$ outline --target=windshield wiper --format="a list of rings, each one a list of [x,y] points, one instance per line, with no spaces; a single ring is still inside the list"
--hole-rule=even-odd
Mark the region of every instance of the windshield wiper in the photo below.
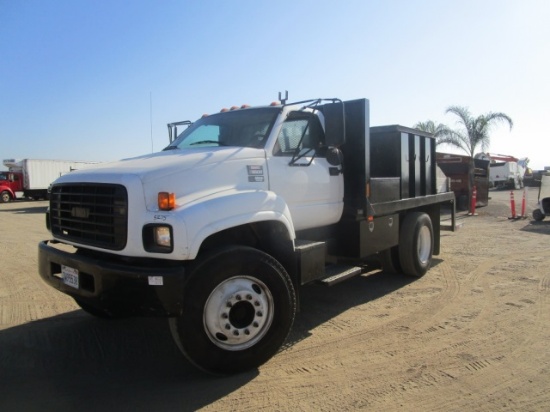
[[[168,146],[164,148],[163,151],[174,150],[179,149],[179,147],[177,146]]]

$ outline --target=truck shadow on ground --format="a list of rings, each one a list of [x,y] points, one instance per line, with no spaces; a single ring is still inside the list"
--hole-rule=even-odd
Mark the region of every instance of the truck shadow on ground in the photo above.
[[[546,221],[538,221],[532,220],[526,225],[522,228],[520,230],[522,231],[541,234],[550,235],[550,220]]]
[[[8,209],[0,209],[0,212],[7,212],[17,214],[45,214],[47,210],[47,206],[32,206],[28,207],[24,207],[13,209],[14,208]]]
[[[302,288],[301,299],[301,311],[297,314],[295,323],[284,348],[288,348],[311,335],[310,331],[322,324],[336,317],[340,314],[354,307],[373,301],[396,291],[413,282],[416,278],[401,275],[389,274],[379,271],[374,271],[365,275],[360,276],[330,287],[318,284],[309,285]],[[432,265],[438,264],[434,261]]]
[[[214,377],[200,372],[185,360],[172,340],[166,319],[145,318],[112,320],[98,320],[78,310],[72,312],[18,326],[0,331],[0,383],[3,394],[0,398],[0,410],[51,411],[77,410],[82,411],[150,411],[195,410],[208,405],[244,386],[258,376],[258,371],[227,377]],[[354,306],[367,303],[399,289],[414,281],[413,278],[376,272],[367,276],[361,276],[331,287],[313,285],[302,288],[302,310],[297,315],[293,330],[284,348],[288,348],[311,335],[311,330]]]
[[[137,318],[107,321],[93,318],[80,310],[0,331],[0,385],[2,392],[0,399],[0,410],[7,411],[167,411],[196,410],[225,396],[244,385],[258,375],[256,371],[226,378],[209,376],[198,371],[184,359],[172,340],[166,319]]]

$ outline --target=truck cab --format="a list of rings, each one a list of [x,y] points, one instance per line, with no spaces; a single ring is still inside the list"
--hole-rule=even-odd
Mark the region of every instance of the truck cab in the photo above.
[[[17,193],[23,191],[22,178],[22,174],[10,171],[0,171],[0,202],[5,203],[9,202],[17,197]]]
[[[290,331],[299,304],[300,288],[314,281],[330,285],[369,271],[373,256],[386,272],[420,277],[428,271],[433,254],[439,254],[440,206],[445,203],[454,205],[453,193],[436,193],[434,137],[400,126],[369,128],[369,100],[316,99],[291,103],[283,101],[260,107],[239,106],[189,122],[170,123],[170,142],[164,151],[65,174],[54,182],[46,221],[54,239],[39,243],[39,271],[43,281],[74,298],[79,307],[98,317],[145,315],[169,317],[172,334],[183,354],[197,367],[212,373],[234,373],[258,366],[276,353]]]
[[[232,161],[220,160],[218,165],[223,165],[224,170],[235,169],[223,177],[214,172],[209,183],[199,182],[198,192],[220,184],[222,191],[237,187],[239,191],[246,190],[254,192],[248,195],[270,192],[283,200],[289,210],[295,231],[332,224],[339,220],[343,207],[343,178],[338,165],[331,165],[327,160],[327,146],[324,129],[324,116],[319,110],[315,111],[302,105],[291,105],[282,107],[274,106],[253,110],[243,108],[204,117],[185,130],[164,151],[190,151],[227,156]],[[246,205],[241,203],[238,208],[240,214]]]

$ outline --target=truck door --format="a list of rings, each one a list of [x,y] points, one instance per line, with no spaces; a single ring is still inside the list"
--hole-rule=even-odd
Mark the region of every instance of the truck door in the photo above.
[[[301,111],[290,112],[280,129],[271,156],[268,156],[269,179],[270,189],[285,199],[291,213],[295,230],[299,230],[322,226],[338,222],[341,216],[343,208],[343,177],[340,171],[341,167],[332,165],[327,162],[324,132],[318,117],[314,113]]]

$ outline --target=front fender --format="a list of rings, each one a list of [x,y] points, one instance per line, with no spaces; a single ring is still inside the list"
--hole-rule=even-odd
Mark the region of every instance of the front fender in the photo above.
[[[184,207],[181,211],[180,217],[185,223],[187,231],[187,236],[189,259],[195,259],[203,241],[211,235],[230,228],[246,224],[265,221],[276,221],[282,223],[287,229],[290,239],[295,240],[295,232],[290,212],[284,200],[271,191],[235,191],[230,193],[224,192],[208,198],[203,198]]]
[[[8,186],[0,185],[0,193],[6,191],[10,194],[11,198],[14,199],[16,198],[16,196],[13,190]]]

